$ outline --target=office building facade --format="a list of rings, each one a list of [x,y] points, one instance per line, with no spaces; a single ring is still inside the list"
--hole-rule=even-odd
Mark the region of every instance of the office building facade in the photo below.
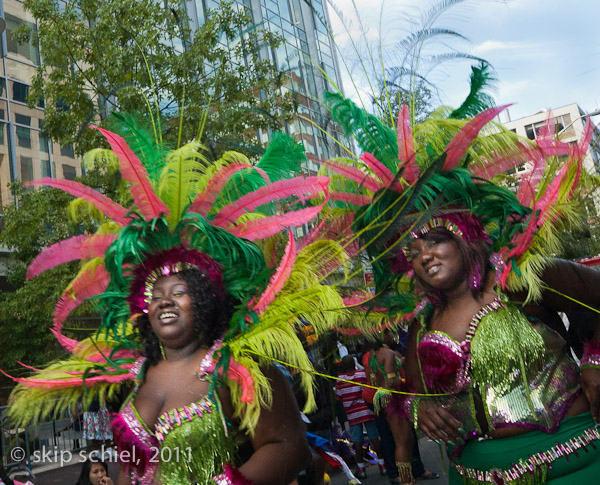
[[[1,35],[0,90],[0,215],[4,206],[14,202],[7,184],[14,180],[25,182],[47,176],[60,178],[73,179],[81,174],[81,164],[75,157],[71,146],[62,147],[45,137],[43,131],[43,99],[35,108],[28,108],[26,99],[31,81],[41,61],[39,50],[35,43],[18,44],[12,33],[23,23],[35,29],[35,21],[30,14],[24,11],[22,2],[17,0],[0,0],[0,13],[4,29]]]
[[[322,93],[327,90],[335,90],[333,84],[341,89],[341,81],[335,51],[328,33],[330,22],[325,0],[234,0],[234,4],[239,8],[247,8],[251,14],[253,23],[269,31],[280,34],[286,40],[281,46],[271,51],[263,49],[262,55],[274,62],[278,70],[284,74],[285,84],[281,92],[293,91],[298,104],[298,116],[284,128],[305,146],[308,160],[305,170],[309,173],[315,173],[318,169],[318,161],[340,155],[340,149],[334,140],[341,140],[341,133],[329,119],[328,112],[321,104]],[[209,9],[219,7],[219,0],[191,0],[186,3],[192,27],[197,27],[202,24]],[[269,133],[258,133],[262,141],[266,141]]]

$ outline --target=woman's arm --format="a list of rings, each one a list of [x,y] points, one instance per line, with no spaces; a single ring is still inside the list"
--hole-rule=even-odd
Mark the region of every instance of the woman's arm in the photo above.
[[[254,484],[267,485],[289,484],[298,476],[299,472],[308,466],[310,461],[310,455],[302,422],[300,418],[300,413],[290,385],[276,368],[271,367],[263,371],[271,383],[273,399],[271,409],[262,409],[258,424],[254,433],[250,438],[254,451],[249,460],[240,467],[239,471]]]
[[[580,264],[564,260],[556,259],[543,271],[542,278],[545,285],[561,293],[565,296],[550,290],[544,290],[542,296],[542,305],[556,312],[583,311],[587,312],[586,319],[592,326],[589,339],[592,343],[591,348],[595,348],[594,353],[600,360],[600,314],[583,306],[579,302],[600,311],[600,272]],[[600,422],[600,366],[583,366],[581,372],[581,387],[589,403],[592,416],[596,422]],[[579,323],[576,318],[571,320],[570,325],[576,327]],[[566,297],[573,298],[576,302]]]

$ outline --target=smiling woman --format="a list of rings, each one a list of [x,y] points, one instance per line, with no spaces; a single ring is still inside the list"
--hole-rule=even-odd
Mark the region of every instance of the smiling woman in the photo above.
[[[345,258],[342,248],[331,241],[318,241],[298,247],[289,228],[307,223],[318,215],[327,197],[328,178],[293,176],[304,154],[293,140],[277,135],[256,167],[241,155],[231,152],[213,165],[204,159],[196,142],[167,153],[158,148],[138,147],[145,165],[119,135],[102,130],[114,152],[102,150],[104,156],[118,158],[130,205],[126,208],[81,184],[43,180],[96,205],[112,221],[100,223],[97,234],[77,236],[46,249],[30,266],[30,277],[67,261],[84,260],[81,271],[56,305],[54,333],[73,358],[53,364],[29,379],[19,379],[11,410],[16,419],[23,424],[74,405],[72,400],[106,399],[118,394],[124,382],[131,391],[111,425],[121,460],[117,484],[258,484],[271,485],[290,484],[311,461],[297,403],[283,375],[272,364],[274,359],[304,370],[313,368],[295,330],[309,320],[319,334],[338,324],[340,312],[322,310],[343,308],[343,301],[336,289],[321,283],[323,274]],[[78,342],[62,334],[62,324],[72,310],[89,297],[96,297],[102,328],[86,341]],[[307,413],[314,403],[311,373],[303,373],[301,380],[307,395]],[[262,246],[253,241],[271,238]],[[315,203],[302,207],[311,198]],[[282,198],[286,204],[272,203]]]
[[[123,461],[117,483],[178,483],[185,479],[182,470],[189,470],[195,481],[204,483],[212,477],[224,458],[231,462],[239,460],[237,450],[243,442],[254,451],[238,471],[232,467],[228,468],[229,474],[214,480],[218,483],[228,483],[234,473],[240,476],[252,476],[254,481],[289,483],[293,480],[308,458],[297,407],[288,387],[277,370],[265,369],[274,395],[272,408],[261,411],[257,432],[248,436],[238,430],[230,392],[224,381],[212,379],[211,375],[215,365],[214,354],[221,349],[223,338],[235,309],[235,301],[225,292],[222,273],[218,264],[209,257],[193,250],[179,250],[178,255],[189,263],[182,266],[181,262],[164,264],[173,260],[173,251],[154,255],[153,261],[162,261],[156,268],[144,263],[137,268],[130,300],[133,312],[141,309],[136,324],[144,345],[145,358],[138,362],[139,373],[136,387],[112,425],[121,456],[143,457],[139,464]],[[279,472],[265,471],[259,456],[270,456],[270,452],[285,453],[288,458]],[[153,434],[143,431],[153,427],[157,430]],[[136,297],[136,293],[143,292],[143,301]]]

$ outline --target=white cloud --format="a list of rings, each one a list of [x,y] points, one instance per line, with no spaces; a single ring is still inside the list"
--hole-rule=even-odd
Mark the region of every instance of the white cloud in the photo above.
[[[506,42],[500,41],[491,40],[487,40],[477,45],[473,49],[473,53],[477,55],[484,55],[493,52],[505,50],[516,50],[521,48],[522,46],[520,43],[511,41]]]

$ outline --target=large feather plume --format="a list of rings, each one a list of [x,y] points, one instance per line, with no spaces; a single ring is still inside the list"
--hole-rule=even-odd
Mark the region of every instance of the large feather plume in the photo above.
[[[129,147],[123,138],[116,134],[98,127],[94,127],[104,135],[119,160],[123,178],[131,184],[130,190],[136,205],[142,215],[147,219],[152,219],[158,217],[162,214],[166,215],[169,213],[168,209],[156,194],[154,188],[150,182],[148,174],[139,159]]]

